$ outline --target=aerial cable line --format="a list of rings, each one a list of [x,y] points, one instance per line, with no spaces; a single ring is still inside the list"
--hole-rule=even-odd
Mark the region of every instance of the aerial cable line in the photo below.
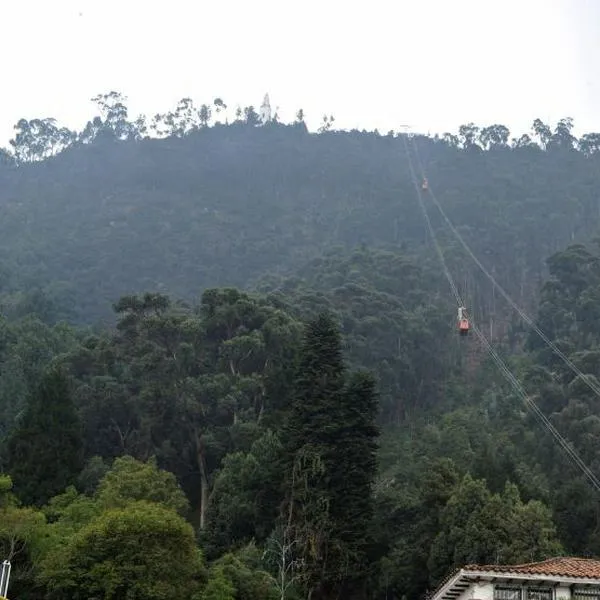
[[[582,472],[588,479],[594,488],[600,492],[600,481],[565,438],[558,432],[554,426],[543,413],[532,398],[528,396],[519,381],[510,370],[474,322],[472,324],[473,329],[492,357],[492,358],[502,373],[512,386],[515,391],[521,398],[526,405],[551,434],[572,461]]]
[[[423,201],[419,187],[417,177],[410,156],[408,146],[406,142],[406,138],[403,138],[407,155],[412,180],[415,187],[424,218],[427,224],[430,235],[432,238],[446,276],[456,300],[459,306],[463,306],[463,302],[457,287],[447,266],[441,248],[437,242],[431,222]]]
[[[471,321],[474,330],[479,339],[486,348],[499,369],[518,395],[552,436],[571,460],[582,472],[596,490],[600,492],[600,481],[565,438],[560,434],[539,408],[532,398],[528,396],[523,387],[474,322]],[[424,203],[410,154],[405,134],[403,139],[412,180],[415,188],[421,209],[446,277],[459,306],[463,305],[459,291],[447,266],[443,252],[436,236]]]
[[[473,252],[460,233],[453,224],[437,199],[428,182],[428,191],[434,203],[440,212],[445,221],[465,250],[482,271],[490,280],[500,293],[520,316],[540,337],[556,355],[560,357],[567,366],[600,398],[600,386],[586,375],[558,348],[529,316],[517,305],[503,288],[481,262]],[[423,178],[425,174],[419,154],[416,142],[412,140],[415,151],[415,155]]]

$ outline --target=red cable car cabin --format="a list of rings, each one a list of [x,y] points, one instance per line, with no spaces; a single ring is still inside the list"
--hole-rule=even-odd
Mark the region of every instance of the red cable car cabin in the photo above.
[[[465,307],[459,307],[458,312],[458,324],[459,334],[462,336],[467,336],[469,332],[469,323],[468,319],[464,316]]]

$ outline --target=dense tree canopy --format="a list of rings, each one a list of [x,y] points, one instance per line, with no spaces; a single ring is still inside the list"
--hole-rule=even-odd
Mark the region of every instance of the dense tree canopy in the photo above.
[[[110,304],[122,295],[148,291],[172,294],[190,301],[211,286],[250,286],[267,274],[295,275],[307,262],[335,246],[350,248],[360,244],[390,249],[402,244],[421,253],[426,233],[415,201],[401,134],[334,130],[330,125],[317,134],[308,133],[301,113],[295,123],[283,124],[267,110],[260,119],[252,106],[237,111],[220,99],[197,107],[190,98],[182,99],[174,111],[151,119],[129,117],[126,98],[114,91],[96,96],[97,114],[81,132],[69,132],[50,119],[20,120],[7,155],[15,161],[0,167],[0,272],[7,272],[0,286],[7,309],[17,312],[34,303],[47,319],[74,318],[83,323],[110,317]],[[504,125],[462,125],[457,135],[416,136],[419,155],[439,198],[482,259],[523,303],[531,303],[544,273],[544,259],[575,239],[594,235],[599,216],[596,190],[599,184],[600,134],[589,133],[575,139],[570,118],[551,126],[537,119],[529,135],[514,139]],[[486,316],[493,314],[502,332],[502,312],[466,262],[459,248],[448,249],[467,286],[469,303]]]
[[[455,331],[456,307],[421,216],[404,153],[403,134],[334,130],[334,116],[326,116],[318,133],[308,132],[301,109],[294,123],[283,125],[269,107],[230,107],[222,98],[197,106],[187,97],[169,114],[131,117],[124,96],[114,91],[96,96],[97,113],[80,132],[69,131],[51,119],[20,119],[9,149],[0,152],[0,411],[0,549],[13,563],[10,598],[81,598],[286,600],[423,598],[453,568],[466,562],[527,562],[558,554],[600,554],[598,496],[503,378],[474,336],[461,340]],[[454,134],[414,137],[415,160],[425,168],[431,189],[477,257],[576,368],[570,368],[542,338],[527,328],[468,256],[425,193],[435,232],[473,319],[548,418],[594,471],[600,474],[600,401],[593,388],[600,385],[600,257],[597,243],[600,178],[600,134],[573,135],[573,122],[566,117],[553,126],[536,119],[529,134],[515,138],[505,126],[465,124]]]

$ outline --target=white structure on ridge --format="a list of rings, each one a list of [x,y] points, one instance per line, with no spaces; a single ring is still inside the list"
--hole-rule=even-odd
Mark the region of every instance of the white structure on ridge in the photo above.
[[[260,118],[263,124],[271,121],[271,109],[269,97],[268,93],[266,93],[263,102],[260,109]]]

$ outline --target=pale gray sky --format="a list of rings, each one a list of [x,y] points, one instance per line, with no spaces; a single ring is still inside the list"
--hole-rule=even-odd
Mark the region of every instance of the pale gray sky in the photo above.
[[[3,48],[0,101],[0,145],[5,145],[18,118],[53,116],[66,125],[79,128],[95,113],[89,99],[98,93],[117,89],[129,97],[130,112],[151,114],[171,110],[180,98],[190,96],[199,104],[220,96],[230,105],[260,104],[266,91],[284,120],[291,119],[298,108],[303,107],[310,127],[315,127],[325,112],[335,115],[338,127],[378,128],[383,132],[408,124],[421,131],[455,131],[461,123],[504,123],[516,134],[528,130],[536,116],[552,123],[564,116],[572,116],[579,131],[600,131],[600,0],[203,0],[1,0],[0,5],[0,38]]]

